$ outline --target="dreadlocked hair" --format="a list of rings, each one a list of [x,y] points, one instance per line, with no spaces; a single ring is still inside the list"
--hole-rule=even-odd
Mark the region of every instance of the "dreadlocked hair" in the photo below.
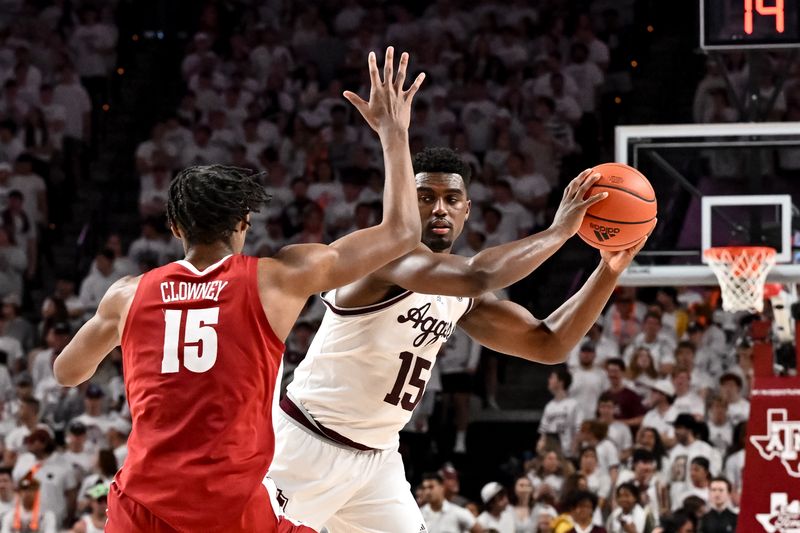
[[[180,172],[170,183],[167,210],[167,216],[170,223],[183,231],[190,244],[210,244],[220,241],[228,242],[238,223],[246,219],[248,212],[259,211],[262,205],[271,199],[260,182],[261,174],[245,169],[221,165],[189,166]]]
[[[416,154],[413,159],[413,167],[415,174],[424,173],[439,173],[456,174],[461,176],[466,186],[469,185],[471,174],[471,167],[461,159],[458,153],[450,148],[440,147],[434,147],[432,148],[426,148],[422,151]]]

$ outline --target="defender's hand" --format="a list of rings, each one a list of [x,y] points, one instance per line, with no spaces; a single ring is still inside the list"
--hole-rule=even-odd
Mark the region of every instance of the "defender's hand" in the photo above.
[[[643,237],[629,248],[625,250],[617,251],[600,251],[602,259],[615,274],[619,275],[627,268],[633,259],[644,246],[648,238],[654,229],[657,223],[657,219],[653,219],[652,225],[648,234]]]
[[[588,191],[601,177],[600,173],[591,173],[593,169],[587,169],[573,179],[565,189],[561,201],[554,218],[551,228],[562,233],[564,238],[568,239],[578,232],[587,210],[592,205],[603,200],[609,195],[605,192],[596,194],[584,200]]]
[[[371,83],[369,102],[367,102],[351,91],[345,91],[343,95],[361,114],[370,126],[374,130],[381,136],[399,131],[406,132],[409,126],[411,105],[414,96],[425,78],[425,74],[421,73],[407,91],[403,90],[409,58],[408,53],[402,53],[396,78],[394,76],[394,47],[387,47],[384,69],[384,77],[382,81],[378,70],[375,52],[370,52],[368,61]]]

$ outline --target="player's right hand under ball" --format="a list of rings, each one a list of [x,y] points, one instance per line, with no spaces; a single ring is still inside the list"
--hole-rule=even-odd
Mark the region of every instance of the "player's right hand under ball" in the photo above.
[[[606,192],[596,194],[588,198],[585,197],[590,188],[601,178],[601,173],[592,173],[592,169],[586,169],[570,182],[564,191],[561,202],[556,212],[551,228],[562,233],[566,240],[576,234],[580,228],[585,215],[589,207],[609,196]]]
[[[394,75],[394,47],[388,47],[386,51],[383,81],[378,70],[375,52],[370,52],[368,62],[371,84],[369,102],[365,101],[356,94],[350,91],[345,91],[343,95],[361,114],[370,126],[374,130],[382,137],[389,134],[400,132],[407,132],[410,123],[411,105],[414,97],[425,77],[424,73],[419,74],[408,90],[403,90],[409,58],[408,53],[404,52],[401,56],[396,77]]]

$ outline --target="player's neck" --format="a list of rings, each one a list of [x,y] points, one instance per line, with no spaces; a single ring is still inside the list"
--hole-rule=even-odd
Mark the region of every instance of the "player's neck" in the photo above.
[[[225,257],[234,253],[230,244],[221,242],[211,244],[193,245],[186,250],[185,260],[192,264],[197,270],[202,270],[218,262]]]

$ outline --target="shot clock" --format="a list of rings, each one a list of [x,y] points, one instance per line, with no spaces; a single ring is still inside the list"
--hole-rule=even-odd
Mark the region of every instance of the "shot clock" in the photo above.
[[[700,0],[700,45],[702,49],[713,50],[759,48],[785,48],[800,47],[800,0]]]

